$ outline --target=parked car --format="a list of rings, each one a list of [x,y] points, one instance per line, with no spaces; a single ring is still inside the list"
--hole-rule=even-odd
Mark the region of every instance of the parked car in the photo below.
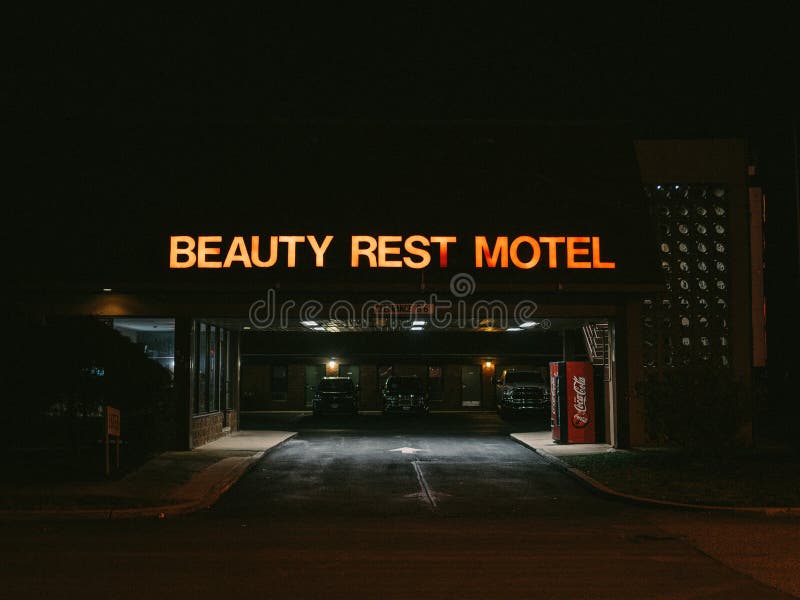
[[[416,376],[389,376],[382,389],[383,407],[384,414],[393,413],[404,413],[429,414],[428,394],[422,381]]]
[[[323,377],[316,389],[312,405],[313,414],[316,415],[337,413],[358,414],[358,391],[352,380],[348,377]]]
[[[496,401],[498,413],[502,415],[517,414],[542,414],[550,409],[550,388],[549,383],[540,372],[509,369],[505,369],[496,383]]]

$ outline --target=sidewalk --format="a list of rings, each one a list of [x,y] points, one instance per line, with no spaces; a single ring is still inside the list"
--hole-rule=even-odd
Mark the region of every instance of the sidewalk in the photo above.
[[[269,450],[294,436],[296,432],[274,431],[246,431],[232,434],[190,451],[162,453],[120,480],[85,483],[68,483],[43,485],[5,486],[1,488],[6,504],[14,507],[0,510],[0,519],[112,519],[142,517],[169,517],[192,512],[210,506]]]

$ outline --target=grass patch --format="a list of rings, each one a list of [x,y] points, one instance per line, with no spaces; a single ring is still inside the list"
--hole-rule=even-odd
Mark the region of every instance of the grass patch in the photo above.
[[[644,450],[620,451],[591,455],[565,456],[560,459],[611,488],[629,494],[676,502],[725,506],[800,506],[800,455],[791,452],[749,450],[730,453],[723,456],[713,456],[668,449],[648,449]]]

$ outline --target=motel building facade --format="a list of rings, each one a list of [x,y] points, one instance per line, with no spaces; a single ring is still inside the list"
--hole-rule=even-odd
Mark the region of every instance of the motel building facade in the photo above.
[[[381,385],[390,375],[416,375],[426,384],[432,411],[493,411],[496,407],[496,379],[504,369],[534,370],[546,377],[551,361],[580,361],[592,364],[598,438],[617,447],[646,444],[645,408],[634,387],[648,375],[697,362],[731,369],[746,387],[765,355],[761,267],[762,198],[749,182],[745,144],[740,140],[634,140],[614,127],[506,122],[409,123],[280,123],[249,134],[246,144],[238,139],[234,155],[245,158],[209,173],[198,167],[194,183],[152,181],[172,209],[117,244],[132,249],[91,280],[50,279],[44,294],[21,291],[20,302],[42,318],[90,314],[147,349],[173,375],[176,448],[191,449],[238,429],[243,415],[274,411],[309,411],[316,386],[324,376],[348,376],[358,386],[360,411],[382,410]],[[215,151],[230,158],[235,149],[225,146]],[[84,263],[103,259],[87,253]]]

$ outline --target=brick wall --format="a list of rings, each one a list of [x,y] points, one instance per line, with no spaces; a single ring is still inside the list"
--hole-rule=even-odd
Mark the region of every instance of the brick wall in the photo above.
[[[427,365],[409,364],[396,364],[393,368],[393,374],[399,376],[416,376],[425,381],[427,378]]]
[[[377,366],[371,365],[360,365],[359,374],[360,397],[359,398],[361,410],[380,410],[381,408],[379,396],[377,388]]]
[[[223,418],[222,413],[213,413],[211,414],[198,416],[192,418],[191,433],[191,444],[192,448],[198,447],[214,440],[222,436]]]
[[[495,387],[491,379],[495,376],[495,369],[494,364],[487,368],[484,363],[482,367],[482,395],[481,408],[485,410],[490,410],[494,409],[496,405],[495,398]]]
[[[227,426],[230,427],[230,432],[238,431],[239,427],[239,420],[237,411],[229,411],[226,418],[227,422]]]

